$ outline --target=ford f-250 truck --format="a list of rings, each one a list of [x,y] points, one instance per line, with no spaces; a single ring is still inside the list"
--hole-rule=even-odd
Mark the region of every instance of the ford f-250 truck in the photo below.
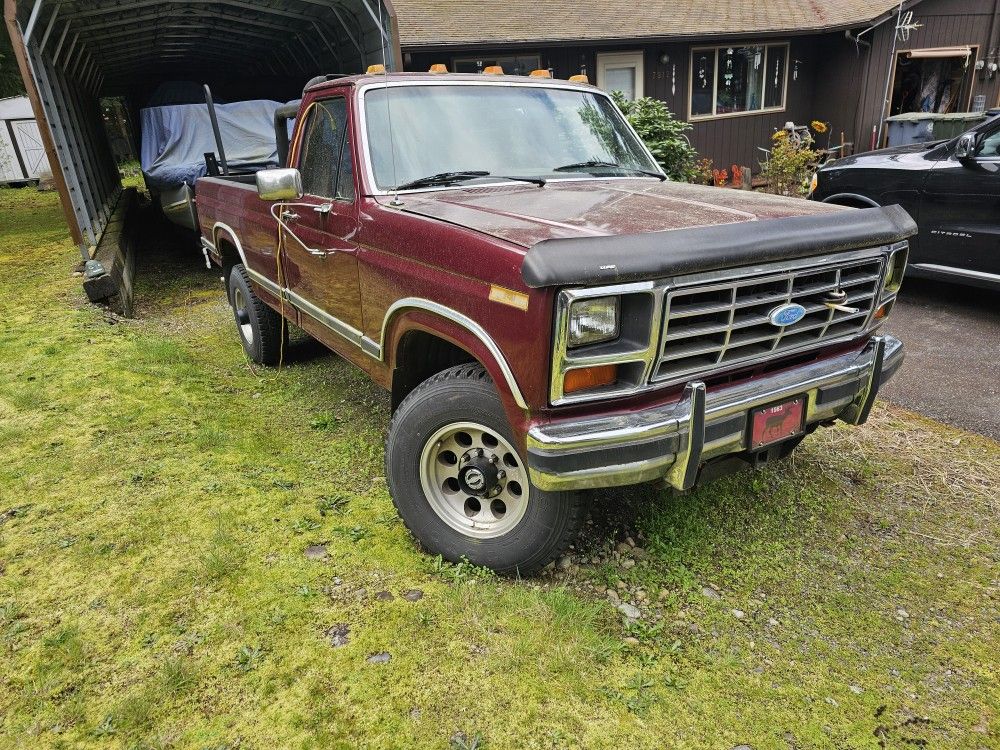
[[[608,96],[587,84],[507,76],[399,73],[322,79],[307,87],[298,111],[279,111],[276,131],[283,168],[247,176],[204,178],[197,182],[198,212],[205,252],[221,267],[243,347],[256,363],[276,364],[289,320],[362,369],[391,393],[392,419],[384,454],[389,491],[403,521],[427,550],[453,561],[462,558],[500,571],[531,574],[568,547],[586,514],[583,490],[663,479],[679,491],[735,466],[782,458],[820,424],[865,422],[877,390],[902,364],[902,343],[879,331],[899,291],[914,223],[899,206],[858,210],[747,192],[671,183]],[[286,119],[297,121],[289,140]]]

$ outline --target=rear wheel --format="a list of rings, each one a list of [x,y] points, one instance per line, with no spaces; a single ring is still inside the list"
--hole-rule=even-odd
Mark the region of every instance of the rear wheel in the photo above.
[[[531,485],[526,465],[517,450],[500,398],[486,371],[479,364],[465,364],[445,371],[424,382],[405,398],[393,418],[386,446],[386,472],[392,499],[407,527],[427,550],[456,563],[463,558],[501,573],[529,575],[560,555],[577,535],[584,515],[580,493],[541,491]]]
[[[281,316],[267,305],[253,292],[245,267],[241,264],[236,264],[230,269],[227,282],[228,294],[241,342],[247,355],[253,362],[263,365],[275,365],[279,362],[283,337],[287,337],[287,327],[282,325]]]

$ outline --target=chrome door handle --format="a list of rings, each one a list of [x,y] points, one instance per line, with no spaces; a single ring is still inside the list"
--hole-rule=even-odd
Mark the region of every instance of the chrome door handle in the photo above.
[[[281,212],[281,217],[283,221],[294,221],[299,219],[300,217],[297,213],[290,211],[285,211]]]

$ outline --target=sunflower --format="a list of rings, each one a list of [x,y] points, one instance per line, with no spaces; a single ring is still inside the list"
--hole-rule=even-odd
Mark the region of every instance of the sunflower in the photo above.
[[[787,131],[783,130],[777,130],[772,136],[772,140],[779,141],[788,137]]]
[[[818,134],[826,133],[828,129],[827,124],[821,121],[815,120],[811,124],[811,128]]]

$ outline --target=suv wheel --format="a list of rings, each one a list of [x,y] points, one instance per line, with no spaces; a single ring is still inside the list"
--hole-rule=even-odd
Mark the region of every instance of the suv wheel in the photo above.
[[[228,273],[228,295],[243,347],[247,355],[253,362],[263,365],[276,365],[280,359],[282,339],[287,336],[287,327],[282,325],[281,316],[257,297],[252,290],[248,274],[243,264],[235,264]]]
[[[530,575],[560,555],[577,535],[584,515],[580,493],[544,492],[531,485],[526,466],[517,449],[496,389],[484,368],[478,364],[464,364],[445,371],[422,383],[404,400],[393,417],[386,445],[386,476],[394,504],[407,527],[427,550],[455,563],[463,558],[499,572]]]

